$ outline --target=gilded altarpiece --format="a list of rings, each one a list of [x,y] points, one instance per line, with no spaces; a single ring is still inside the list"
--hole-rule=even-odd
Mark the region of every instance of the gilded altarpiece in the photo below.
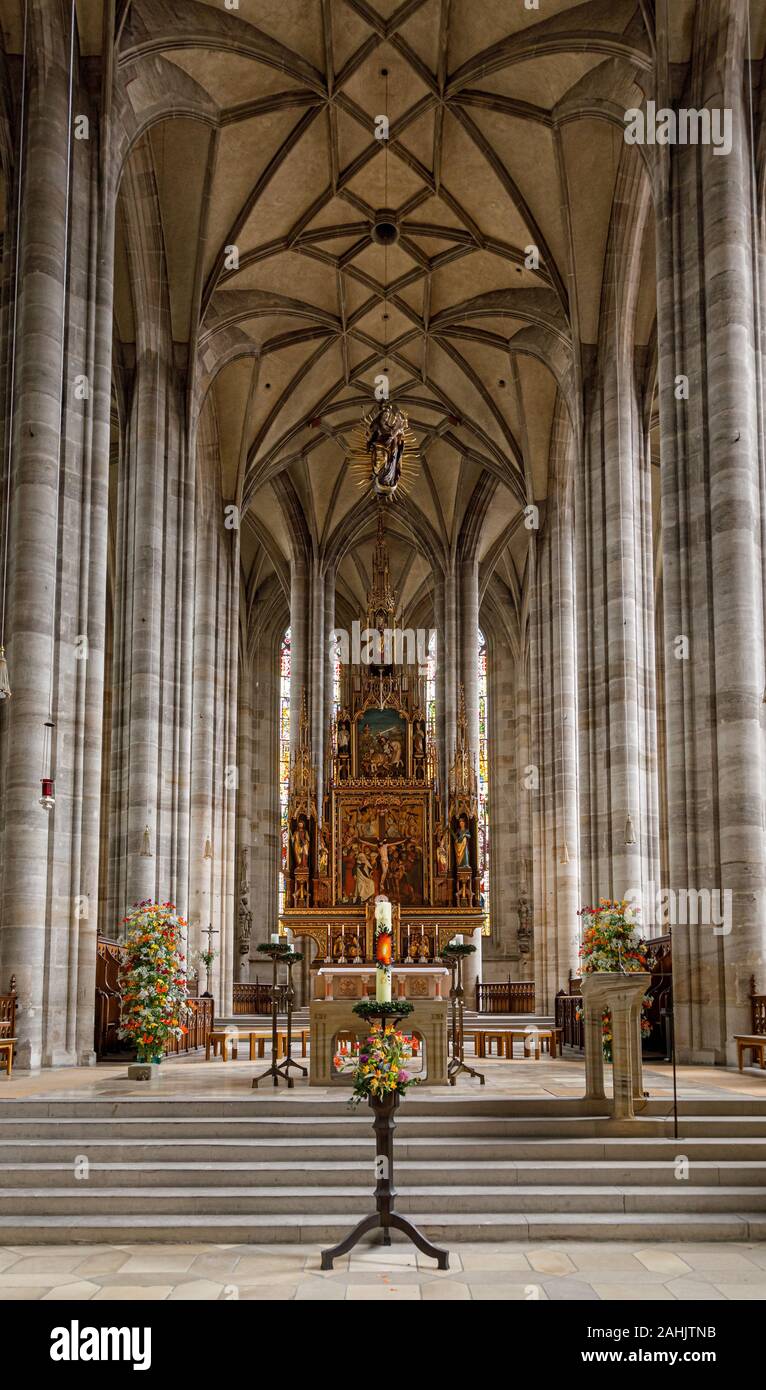
[[[331,734],[331,750],[320,817],[314,801],[316,785],[304,706],[299,745],[291,775],[290,880],[282,927],[316,942],[315,967],[326,962],[362,967],[373,959],[371,920],[375,898],[382,894],[394,904],[394,960],[421,967],[439,959],[442,948],[456,932],[470,935],[485,922],[480,908],[475,768],[467,742],[465,712],[462,697],[445,806],[438,785],[436,755],[426,732],[424,674],[415,662],[384,661],[384,653],[397,652],[397,601],[389,579],[389,561],[381,517],[373,560],[373,585],[368,595],[367,634],[378,632],[380,661],[341,666],[341,701]]]

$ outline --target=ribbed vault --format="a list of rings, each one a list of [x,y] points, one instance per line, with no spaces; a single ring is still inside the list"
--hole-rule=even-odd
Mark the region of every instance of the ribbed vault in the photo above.
[[[470,552],[483,566],[483,589],[497,568],[511,597],[523,589],[529,534],[521,523],[523,507],[548,495],[551,429],[560,396],[575,422],[584,346],[598,342],[605,255],[626,105],[640,100],[652,56],[642,5],[633,0],[550,0],[541,12],[495,0],[403,0],[283,0],[226,10],[214,0],[134,0],[124,5],[117,61],[123,132],[118,158],[151,164],[163,226],[172,334],[190,374],[190,413],[214,412],[224,494],[253,514],[241,537],[245,577],[285,579],[290,560],[308,548],[319,567],[336,566],[339,598],[357,603],[369,569],[372,524],[346,466],[349,434],[371,402],[375,378],[384,370],[418,437],[422,462],[401,523],[400,577],[405,605],[420,605],[432,577]],[[117,329],[123,342],[135,338],[136,277],[121,218],[118,231]],[[374,229],[384,209],[396,227],[395,243],[377,245]],[[375,121],[389,116],[389,140],[376,139]],[[648,256],[642,271],[652,289],[653,267]]]

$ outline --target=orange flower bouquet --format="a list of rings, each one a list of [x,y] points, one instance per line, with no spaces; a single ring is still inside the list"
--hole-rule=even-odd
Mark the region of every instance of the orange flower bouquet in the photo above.
[[[638,938],[636,917],[627,900],[611,900],[602,898],[597,905],[582,908],[578,914],[583,920],[583,936],[580,951],[582,974],[606,971],[618,971],[622,973],[634,973],[648,970],[646,946]],[[602,1044],[605,1061],[612,1061],[612,1028],[611,1011],[605,1010],[602,1016]],[[653,1001],[648,994],[643,1000],[641,1024],[642,1035],[652,1031],[646,1012]],[[582,1018],[582,1009],[577,1009],[577,1017]]]
[[[185,961],[182,951],[182,931],[187,922],[177,914],[174,904],[145,901],[135,905],[124,921],[128,928],[120,968],[121,1004],[120,1037],[135,1044],[138,1061],[161,1061],[166,1041],[172,1037],[182,1037],[187,1031],[185,1020],[188,1012]]]

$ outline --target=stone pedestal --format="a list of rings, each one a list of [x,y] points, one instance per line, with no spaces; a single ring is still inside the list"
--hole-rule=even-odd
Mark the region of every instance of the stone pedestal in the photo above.
[[[350,1085],[350,1074],[339,1075],[333,1070],[334,1040],[339,1032],[350,1033],[364,1040],[373,1026],[354,1013],[354,1000],[313,1000],[310,1007],[311,1033],[310,1064],[310,1085]],[[414,1011],[397,1025],[406,1033],[414,1032],[421,1038],[424,1049],[427,1085],[447,1085],[447,999],[430,998],[414,1001]]]
[[[633,1118],[636,1110],[644,1108],[640,1020],[642,1000],[651,983],[651,975],[647,972],[624,974],[617,972],[601,972],[582,975],[582,988],[585,1034],[586,1100],[606,1100],[602,1035],[602,1016],[605,1009],[610,1009],[612,1020],[613,1091],[611,1103],[612,1117],[616,1119]]]
[[[148,1083],[153,1086],[158,1083],[160,1079],[160,1064],[156,1062],[137,1062],[128,1065],[128,1079],[132,1081],[138,1081]]]

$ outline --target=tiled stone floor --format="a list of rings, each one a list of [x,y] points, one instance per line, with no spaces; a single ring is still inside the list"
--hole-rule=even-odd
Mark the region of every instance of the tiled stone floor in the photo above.
[[[299,1247],[209,1245],[26,1247],[0,1248],[0,1300],[132,1301],[137,1300],[346,1300],[350,1301],[487,1300],[766,1300],[766,1244],[654,1244],[600,1243],[529,1246],[521,1243],[461,1245],[450,1253],[451,1270],[442,1272],[408,1246],[364,1247],[339,1261],[332,1272],[320,1272],[318,1252]]]
[[[187,1097],[255,1098],[261,1095],[284,1098],[286,1103],[299,1094],[303,1100],[321,1099],[329,1093],[325,1087],[310,1087],[308,1081],[296,1074],[294,1090],[263,1085],[256,1093],[251,1088],[252,1077],[262,1071],[267,1062],[249,1062],[247,1045],[243,1044],[238,1060],[224,1063],[220,1058],[205,1062],[203,1053],[187,1058],[168,1058],[163,1065],[160,1083],[151,1093],[152,1097],[183,1095]],[[584,1091],[584,1062],[579,1053],[553,1059],[545,1056],[538,1060],[484,1058],[477,1064],[487,1077],[484,1088],[468,1078],[462,1078],[454,1091],[424,1086],[423,1094],[460,1095],[504,1095],[511,1098],[538,1097],[580,1098]],[[10,1079],[0,1073],[0,1098],[89,1096],[120,1097],[147,1093],[146,1084],[128,1082],[125,1061],[88,1068],[68,1067],[45,1069],[35,1073],[14,1072]],[[686,1066],[678,1068],[678,1096],[766,1097],[766,1071],[747,1067],[742,1074],[733,1068]],[[644,1067],[644,1087],[652,1097],[669,1098],[672,1094],[672,1073],[669,1065],[650,1063]],[[343,1100],[344,1089],[333,1088],[331,1094]]]

